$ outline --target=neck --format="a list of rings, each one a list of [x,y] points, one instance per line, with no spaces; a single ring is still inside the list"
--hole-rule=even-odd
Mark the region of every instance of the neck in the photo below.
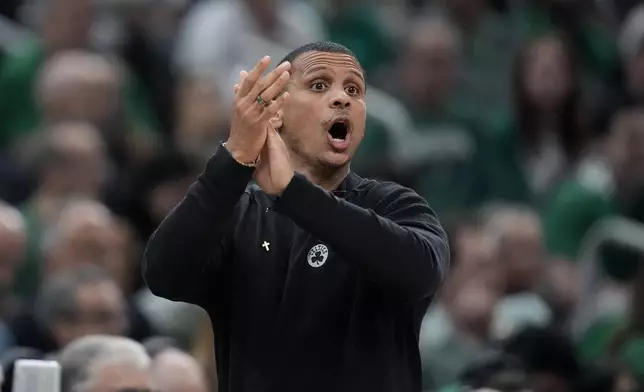
[[[331,167],[327,167],[320,165],[316,166],[302,162],[300,159],[292,159],[293,166],[295,171],[305,176],[310,181],[328,191],[336,190],[349,173],[349,163],[339,168]],[[295,156],[293,153],[291,157]]]

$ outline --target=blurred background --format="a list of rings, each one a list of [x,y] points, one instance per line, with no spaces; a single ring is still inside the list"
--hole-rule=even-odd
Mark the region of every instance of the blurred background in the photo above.
[[[184,361],[159,360],[162,371],[151,372],[164,392],[216,392],[210,323],[203,310],[157,298],[146,289],[139,274],[141,253],[148,236],[183,195],[219,142],[226,138],[231,91],[241,68],[249,69],[264,54],[279,58],[303,43],[329,39],[346,45],[358,55],[369,79],[367,134],[351,168],[361,175],[394,180],[414,188],[431,203],[449,231],[453,254],[451,274],[426,315],[420,337],[425,391],[452,391],[487,387],[502,391],[634,391],[644,387],[644,123],[644,5],[635,0],[4,0],[0,2],[0,362],[5,370],[4,391],[8,391],[11,365],[17,358],[48,358],[82,336],[99,334],[122,335],[143,344],[153,359],[166,350],[183,350]]]

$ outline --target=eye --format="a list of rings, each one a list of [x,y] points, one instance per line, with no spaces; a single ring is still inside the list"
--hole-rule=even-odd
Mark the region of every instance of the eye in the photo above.
[[[321,81],[317,81],[311,84],[311,89],[314,91],[324,91],[328,87],[327,83]]]
[[[346,89],[347,94],[354,96],[355,95],[359,95],[360,91],[360,90],[357,86],[351,85],[352,86],[348,86]]]

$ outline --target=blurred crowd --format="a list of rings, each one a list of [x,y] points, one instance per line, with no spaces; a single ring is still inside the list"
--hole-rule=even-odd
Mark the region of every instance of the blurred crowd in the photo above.
[[[490,388],[501,391],[634,391],[644,387],[644,269],[641,262],[644,245],[644,4],[631,0],[4,0],[0,1],[0,363],[5,371],[3,391],[9,391],[12,363],[19,358],[55,358],[62,364],[65,392],[90,376],[97,387],[156,386],[160,392],[216,392],[212,332],[205,312],[189,305],[166,301],[151,294],[140,277],[140,256],[148,236],[183,195],[219,142],[225,139],[233,86],[241,69],[250,69],[265,53],[277,59],[296,47],[313,41],[332,40],[348,46],[359,58],[369,79],[367,131],[351,169],[363,176],[395,180],[420,192],[437,212],[450,234],[453,270],[425,316],[419,340],[426,391],[459,391],[465,388]],[[101,362],[100,371],[86,371]]]

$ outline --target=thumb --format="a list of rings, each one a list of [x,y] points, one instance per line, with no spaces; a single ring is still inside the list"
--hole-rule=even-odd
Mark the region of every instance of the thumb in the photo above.
[[[266,141],[268,149],[274,151],[279,148],[278,140],[279,136],[274,128],[275,127],[269,126],[268,132],[267,135],[267,141]]]
[[[281,153],[286,154],[288,155],[288,151],[284,142],[280,134],[275,128],[271,127],[270,131],[269,132],[269,137],[271,140],[271,149],[278,151]]]

